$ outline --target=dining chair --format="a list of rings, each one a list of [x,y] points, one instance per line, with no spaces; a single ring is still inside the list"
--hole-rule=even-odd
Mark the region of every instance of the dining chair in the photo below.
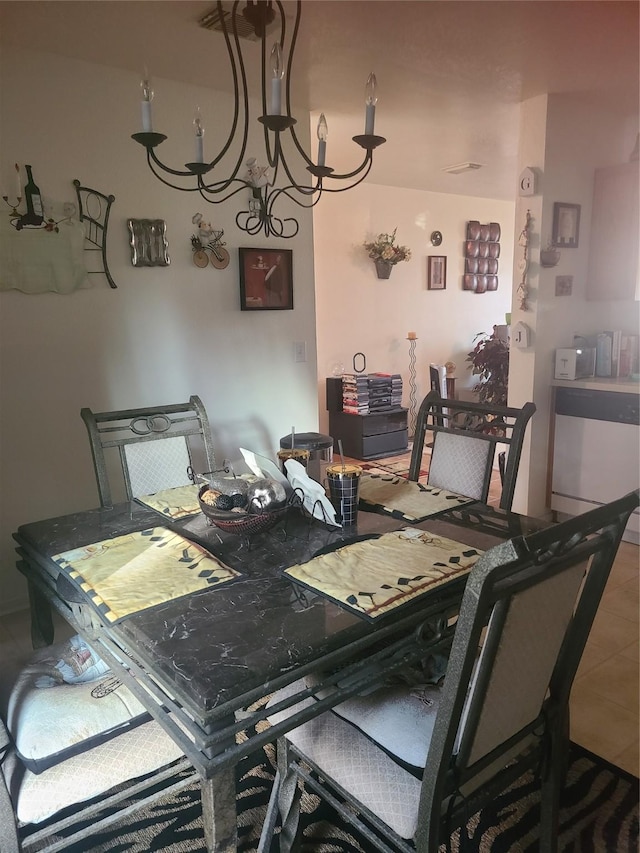
[[[500,465],[502,487],[499,507],[507,510],[511,509],[527,424],[536,410],[535,404],[529,401],[521,408],[499,406],[476,402],[442,398],[438,390],[431,390],[423,400],[418,411],[408,479],[418,482],[425,444],[432,446],[427,483],[486,503],[488,498],[496,452],[501,445],[499,456],[506,452],[506,462]]]
[[[212,439],[207,414],[200,398],[194,395],[186,403],[95,413],[89,408],[81,408],[81,415],[88,432],[101,506],[112,506],[112,485],[119,480],[128,500],[160,491],[189,484],[195,472],[201,473],[213,471],[216,466]]]
[[[639,491],[540,532],[514,538],[486,551],[470,572],[455,626],[442,687],[384,685],[373,693],[353,697],[287,733],[278,740],[278,784],[270,806],[278,799],[282,823],[280,851],[296,850],[301,781],[308,794],[321,796],[364,836],[371,850],[434,853],[454,832],[528,770],[539,780],[541,793],[540,851],[556,852],[559,797],[568,760],[568,702],[572,684],[628,517],[640,502]],[[268,718],[276,724],[302,707],[302,703]],[[326,698],[326,694],[304,699],[306,704]],[[270,700],[273,706],[285,695],[282,690]]]
[[[121,819],[125,808],[129,814],[183,788],[198,779],[196,771],[184,757],[180,748],[79,636],[38,652],[19,674],[10,692],[5,722],[0,718],[0,850],[4,853],[65,849],[73,843],[86,844],[73,849],[89,849],[86,839]]]

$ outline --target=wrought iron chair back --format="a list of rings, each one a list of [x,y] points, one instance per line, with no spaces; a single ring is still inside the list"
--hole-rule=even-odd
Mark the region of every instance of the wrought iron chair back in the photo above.
[[[470,573],[455,627],[445,678],[434,708],[416,711],[417,728],[403,733],[412,744],[419,739],[418,727],[432,726],[418,771],[408,769],[396,752],[399,693],[388,703],[388,688],[348,701],[296,728],[278,741],[279,805],[282,820],[281,851],[295,849],[299,810],[299,780],[341,812],[364,836],[374,850],[436,853],[455,831],[527,771],[533,771],[541,781],[540,850],[557,850],[558,809],[568,752],[568,702],[572,684],[629,515],[640,503],[639,490],[616,501],[540,532],[514,538],[485,552]],[[367,728],[385,703],[392,706],[386,732],[380,724],[376,733]],[[406,696],[416,695],[407,687]]]
[[[502,462],[502,450],[500,469],[502,485],[500,508],[511,510],[527,423],[536,410],[535,403],[527,402],[521,409],[442,398],[438,390],[432,390],[423,400],[418,412],[408,480],[418,481],[425,443],[432,447],[428,483],[487,503],[497,447],[506,445],[506,463]]]
[[[194,482],[194,472],[202,473],[215,470],[215,458],[208,417],[199,396],[192,395],[187,403],[95,413],[89,408],[82,408],[81,417],[87,427],[101,506],[113,505],[112,488],[117,477],[124,481],[124,491],[129,499]]]

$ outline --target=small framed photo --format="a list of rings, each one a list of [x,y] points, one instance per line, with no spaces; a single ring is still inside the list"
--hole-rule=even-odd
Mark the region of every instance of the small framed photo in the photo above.
[[[572,296],[573,279],[572,275],[555,276],[555,296]]]
[[[442,290],[446,288],[446,268],[447,260],[446,256],[428,256],[428,290]]]
[[[560,248],[577,248],[579,244],[579,237],[580,215],[581,207],[580,205],[561,202],[554,203],[553,216],[552,246]]]
[[[239,248],[240,289],[241,311],[266,310],[293,310],[292,250],[278,249]]]

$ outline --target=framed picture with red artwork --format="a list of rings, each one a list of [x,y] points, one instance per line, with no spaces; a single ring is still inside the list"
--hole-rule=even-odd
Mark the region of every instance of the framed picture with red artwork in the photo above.
[[[282,249],[239,248],[240,288],[241,311],[267,310],[293,310],[292,250]]]

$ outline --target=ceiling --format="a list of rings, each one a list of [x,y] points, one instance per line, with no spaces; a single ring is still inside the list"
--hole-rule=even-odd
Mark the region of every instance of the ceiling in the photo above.
[[[517,169],[518,103],[541,93],[571,93],[637,119],[639,98],[639,4],[636,0],[352,0],[303,0],[301,27],[295,61],[292,101],[301,108],[325,112],[329,127],[327,163],[343,172],[360,162],[350,138],[364,130],[364,84],[370,71],[376,71],[379,91],[375,130],[389,141],[376,152],[370,180],[383,184],[506,199],[513,198]],[[215,5],[213,0],[74,0],[0,0],[0,44],[24,46],[130,70],[138,74],[146,64],[156,82],[156,98],[162,77],[222,89],[231,87],[221,35],[198,27],[198,19]],[[483,164],[481,169],[455,176],[442,171],[445,166],[468,161]],[[201,106],[206,123],[206,104]],[[247,46],[257,56],[255,45]]]

